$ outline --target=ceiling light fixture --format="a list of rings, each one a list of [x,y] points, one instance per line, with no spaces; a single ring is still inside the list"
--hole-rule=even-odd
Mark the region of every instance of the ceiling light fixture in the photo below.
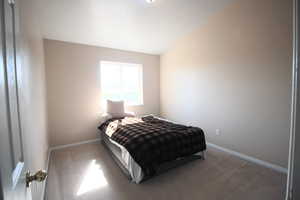
[[[147,3],[154,3],[156,1],[154,0],[146,0]]]

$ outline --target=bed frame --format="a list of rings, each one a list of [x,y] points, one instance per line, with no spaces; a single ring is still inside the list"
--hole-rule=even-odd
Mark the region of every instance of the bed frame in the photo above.
[[[129,180],[132,180],[131,175],[122,162],[121,155],[121,149],[116,145],[112,143],[107,135],[101,131],[100,130],[102,144],[105,146],[111,156],[120,168],[125,175]],[[156,170],[156,175],[162,174],[163,173],[171,169],[182,165],[189,162],[200,159],[205,160],[206,156],[205,151],[202,151],[200,155],[193,155],[176,159],[177,160],[167,162],[159,166]],[[144,177],[142,181],[142,182],[150,178],[151,177]]]

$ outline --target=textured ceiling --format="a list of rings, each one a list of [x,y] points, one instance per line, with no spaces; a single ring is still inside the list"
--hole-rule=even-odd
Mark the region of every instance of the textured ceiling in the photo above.
[[[184,35],[199,27],[212,15],[228,4],[232,0],[156,0],[154,4],[149,4],[144,0],[42,0],[41,17],[42,33],[45,38],[72,42],[127,50],[156,54],[160,54],[167,50],[175,40]]]

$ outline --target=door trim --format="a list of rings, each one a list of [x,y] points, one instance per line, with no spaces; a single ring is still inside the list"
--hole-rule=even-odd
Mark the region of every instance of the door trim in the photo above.
[[[292,78],[292,93],[291,112],[290,133],[289,154],[288,174],[287,177],[286,196],[285,200],[292,200],[293,196],[293,179],[294,171],[295,141],[296,128],[297,112],[298,97],[299,87],[299,71],[298,54],[299,56],[298,50],[299,46],[298,45],[299,22],[298,19],[299,11],[298,4],[298,0],[293,0],[293,64],[292,69],[293,67]]]

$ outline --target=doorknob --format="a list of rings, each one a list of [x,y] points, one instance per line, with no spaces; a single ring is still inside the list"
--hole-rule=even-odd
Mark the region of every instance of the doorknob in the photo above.
[[[29,187],[31,182],[36,181],[41,182],[45,180],[48,175],[46,171],[42,170],[39,170],[39,171],[32,175],[31,174],[29,171],[26,173],[26,185],[27,189]]]

